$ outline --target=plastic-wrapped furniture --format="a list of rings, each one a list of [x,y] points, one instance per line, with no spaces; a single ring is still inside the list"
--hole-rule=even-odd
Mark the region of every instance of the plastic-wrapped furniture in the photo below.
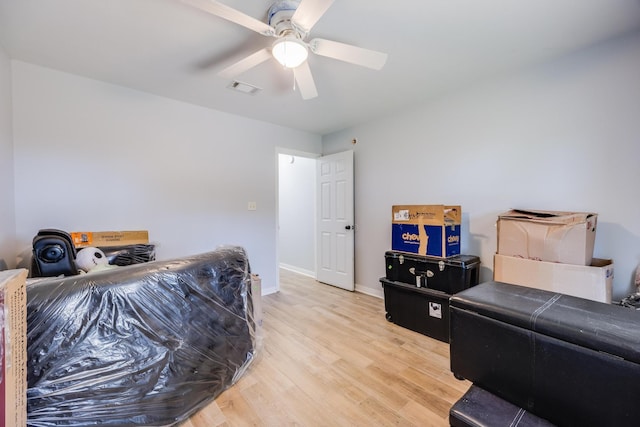
[[[488,392],[558,426],[638,426],[637,404],[640,397],[640,312],[623,307],[541,290],[495,282],[487,282],[456,294],[450,300],[450,345],[451,369],[456,377],[467,379]]]
[[[36,281],[27,286],[28,362],[28,425],[33,427],[105,425],[118,426],[164,426],[177,424],[211,401],[241,376],[255,356],[256,328],[253,318],[249,263],[245,251],[238,247],[221,247],[212,252],[171,261],[157,261],[72,277]]]

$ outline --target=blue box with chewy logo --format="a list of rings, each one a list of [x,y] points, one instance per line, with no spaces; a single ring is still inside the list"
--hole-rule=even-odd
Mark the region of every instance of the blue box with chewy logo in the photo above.
[[[444,258],[459,255],[461,246],[460,235],[461,210],[460,206],[437,205],[393,205],[392,210],[392,250],[421,255],[440,257]]]

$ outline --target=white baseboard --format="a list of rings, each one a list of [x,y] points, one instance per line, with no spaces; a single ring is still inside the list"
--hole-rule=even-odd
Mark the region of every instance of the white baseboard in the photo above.
[[[267,288],[262,288],[261,291],[261,295],[264,296],[276,293],[277,291],[278,290],[274,287],[269,287]]]
[[[382,299],[384,298],[384,294],[381,286],[380,289],[370,287],[356,284],[355,287],[355,291],[358,292],[375,297]]]
[[[355,284],[355,291],[361,293],[382,299],[384,298],[382,287],[376,288]],[[284,263],[280,263],[279,266],[281,268],[287,270],[316,279],[315,272],[297,267],[289,265]],[[267,290],[263,289],[262,294],[267,295]],[[274,293],[277,291],[275,289],[271,289],[269,293]]]
[[[280,263],[279,266],[280,268],[294,272],[303,275],[316,279],[316,275],[314,271],[309,270],[297,267],[283,263]]]

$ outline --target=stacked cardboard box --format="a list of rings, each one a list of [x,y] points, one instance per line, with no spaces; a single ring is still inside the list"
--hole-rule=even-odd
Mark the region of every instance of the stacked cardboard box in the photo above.
[[[90,231],[70,232],[74,246],[78,249],[91,246],[98,247],[121,246],[139,244],[149,244],[149,235],[147,230],[137,230],[133,231]]]
[[[460,240],[461,206],[435,205],[394,205],[392,209],[392,250],[422,255],[438,257],[450,257],[460,254]]]
[[[511,210],[499,215],[497,225],[498,243],[497,253],[494,258],[494,280],[501,282],[525,286],[557,292],[602,302],[611,303],[613,278],[613,261],[593,258],[593,253],[597,223],[597,213],[526,210]]]
[[[26,306],[26,284],[27,269],[0,271],[0,322],[1,326],[0,341],[0,398],[3,402],[0,406],[0,426],[26,426],[27,365],[26,344],[27,325]]]

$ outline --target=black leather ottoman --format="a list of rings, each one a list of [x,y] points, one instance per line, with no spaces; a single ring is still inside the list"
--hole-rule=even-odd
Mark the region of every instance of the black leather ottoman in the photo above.
[[[626,308],[540,290],[494,282],[487,282],[456,294],[450,300],[450,333],[451,371],[458,377],[466,378],[478,386],[559,426],[640,426],[640,312]]]
[[[553,424],[526,411],[498,397],[479,387],[472,385],[462,398],[456,402],[450,411],[449,421],[451,427],[553,427]]]

